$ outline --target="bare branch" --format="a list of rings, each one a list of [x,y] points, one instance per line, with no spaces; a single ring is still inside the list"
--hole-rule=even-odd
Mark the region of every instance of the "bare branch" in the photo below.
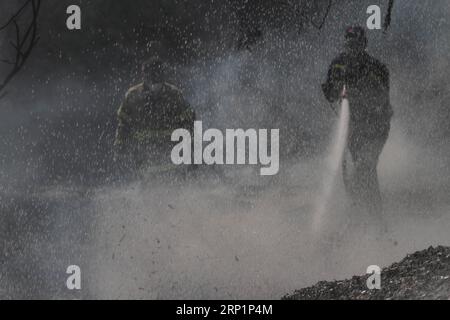
[[[329,0],[328,4],[326,8],[326,10],[322,18],[322,20],[319,24],[315,24],[315,23],[312,18],[311,21],[310,21],[313,26],[320,30],[324,25],[329,14],[331,10],[331,8],[333,4],[333,0]]]
[[[0,27],[0,31],[4,30],[5,29],[17,18],[21,15],[24,10],[29,4],[30,1],[26,1],[20,9],[8,20],[5,24]]]
[[[0,63],[9,64],[9,65],[13,65],[16,63],[9,60],[5,59],[0,59]]]
[[[286,7],[294,12],[296,17],[299,18],[302,26],[308,23],[319,30],[322,29],[325,24],[330,12],[333,5],[333,0],[329,0],[326,6],[325,11],[321,17],[319,22],[314,21],[314,15],[310,8],[307,1],[295,1],[287,0],[285,1],[279,1],[280,5]]]
[[[14,28],[15,34],[15,39],[9,42],[14,51],[14,60],[10,59],[4,59],[0,60],[1,63],[7,64],[12,66],[2,81],[0,79],[0,99],[4,97],[6,93],[1,93],[9,83],[18,73],[23,67],[39,40],[37,33],[38,26],[37,21],[41,5],[41,0],[27,0],[9,20],[5,24],[0,27],[0,32],[9,28],[9,27]],[[24,15],[30,16],[29,21],[25,23],[25,31],[21,32],[20,18]]]
[[[394,0],[389,0],[389,2],[387,14],[385,19],[384,28],[384,33],[388,33],[387,32],[391,24],[392,17],[392,13],[394,5]]]

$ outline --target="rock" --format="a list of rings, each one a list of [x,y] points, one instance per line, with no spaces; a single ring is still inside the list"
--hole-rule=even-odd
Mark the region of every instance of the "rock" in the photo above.
[[[317,285],[297,291],[290,295],[285,296],[282,300],[417,300],[429,300],[433,299],[446,300],[450,299],[450,248],[440,246],[435,248],[431,247],[426,250],[407,255],[405,259],[382,270],[381,277],[381,290],[368,290],[366,283],[368,275],[360,276],[356,276],[349,280],[330,282],[319,282]]]

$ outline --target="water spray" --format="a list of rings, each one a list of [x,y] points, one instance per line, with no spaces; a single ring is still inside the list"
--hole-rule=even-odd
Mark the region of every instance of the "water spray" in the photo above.
[[[314,234],[320,234],[321,228],[325,219],[325,214],[330,210],[330,203],[337,186],[338,179],[342,168],[342,164],[344,160],[345,151],[347,147],[348,134],[350,117],[350,113],[349,102],[347,96],[346,87],[344,86],[341,97],[341,107],[339,113],[339,120],[335,129],[334,132],[330,151],[328,155],[324,172],[323,183],[322,190],[317,200],[316,211],[315,209],[313,220],[313,228]]]

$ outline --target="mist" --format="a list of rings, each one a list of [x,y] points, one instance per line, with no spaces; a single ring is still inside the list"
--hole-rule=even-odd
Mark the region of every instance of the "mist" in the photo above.
[[[145,43],[151,40],[152,30],[135,42],[133,29],[121,16],[104,18],[99,10],[90,10],[88,16],[89,30],[82,34],[67,34],[58,26],[59,20],[44,16],[41,46],[0,102],[0,275],[0,298],[193,299],[274,299],[321,280],[339,279],[365,273],[368,265],[385,266],[411,252],[433,245],[450,245],[449,227],[450,189],[448,85],[449,43],[448,39],[450,6],[446,0],[413,1],[399,0],[396,4],[389,33],[369,32],[369,52],[388,65],[391,75],[391,98],[395,113],[392,132],[380,161],[379,173],[389,231],[385,239],[377,240],[373,226],[364,223],[367,218],[352,210],[341,183],[337,183],[326,204],[319,235],[313,229],[318,199],[323,194],[324,170],[337,119],[319,90],[330,62],[342,49],[343,29],[350,24],[366,24],[366,7],[374,1],[348,1],[334,6],[322,30],[307,26],[300,31],[293,26],[279,29],[265,26],[262,38],[247,51],[229,45],[236,36],[236,26],[225,18],[230,9],[226,5],[221,16],[214,16],[214,4],[204,5],[198,16],[209,16],[210,33],[195,27],[185,31],[188,48],[181,46],[174,35],[169,52],[174,70],[173,81],[180,87],[207,128],[280,128],[281,173],[274,177],[261,177],[253,167],[226,167],[218,174],[209,168],[186,178],[147,176],[137,181],[117,182],[111,174],[112,148],[116,123],[115,113],[128,88],[139,82],[138,64],[148,52]],[[66,268],[72,264],[80,265],[83,275],[83,290],[71,293],[65,288]],[[197,19],[194,3],[182,21],[170,20],[175,26],[189,25]],[[176,16],[178,1],[166,3],[170,15]],[[65,1],[57,2],[54,9],[64,15]],[[144,11],[139,3],[126,14]],[[94,5],[94,1],[80,1],[80,5]],[[384,9],[388,1],[378,1]]]

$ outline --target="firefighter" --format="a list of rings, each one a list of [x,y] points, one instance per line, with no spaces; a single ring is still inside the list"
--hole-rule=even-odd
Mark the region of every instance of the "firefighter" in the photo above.
[[[380,155],[389,136],[391,119],[394,114],[390,102],[390,83],[388,67],[367,53],[367,46],[368,42],[365,31],[362,27],[355,26],[347,28],[345,35],[345,51],[333,60],[329,69],[326,83],[321,86],[327,101],[334,102],[339,100],[344,93],[350,104],[350,121],[348,141],[348,147],[354,166],[354,171],[351,177],[347,177],[348,171],[344,169],[344,179],[349,194],[356,203],[365,207],[369,212],[378,218],[382,218],[382,201],[377,172],[377,167]]]
[[[168,66],[158,55],[154,55],[142,64],[142,70],[143,82],[129,89],[117,113],[118,124],[115,142],[115,158],[117,166],[123,170],[134,171],[150,167],[159,168],[163,170],[173,167],[170,156],[173,145],[171,141],[171,136],[174,130],[182,128],[192,131],[195,119],[195,113],[184,97],[180,89],[167,81]]]

